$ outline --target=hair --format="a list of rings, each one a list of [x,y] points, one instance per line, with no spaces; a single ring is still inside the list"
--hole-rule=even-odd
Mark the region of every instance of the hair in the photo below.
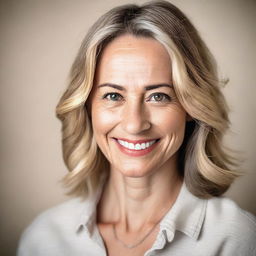
[[[173,86],[178,99],[185,110],[191,117],[193,121],[187,122],[184,141],[180,149],[178,164],[180,174],[184,177],[185,184],[194,195],[203,198],[222,195],[240,173],[232,169],[236,166],[234,158],[223,144],[223,135],[229,127],[228,108],[221,89],[224,82],[217,78],[216,62],[195,28],[188,19],[177,7],[166,1],[153,1],[140,6],[132,4],[120,6],[112,9],[98,19],[94,25],[90,28],[82,43],[71,69],[69,85],[60,100],[56,108],[56,113],[62,124],[62,145],[64,161],[70,172],[63,179],[64,184],[69,187],[69,193],[78,196],[86,196],[96,191],[102,177],[109,172],[109,163],[98,147],[94,137],[86,103],[93,86],[95,70],[99,56],[107,44],[119,36],[126,34],[130,34],[136,37],[147,37],[155,39],[165,47],[171,59],[172,67]]]

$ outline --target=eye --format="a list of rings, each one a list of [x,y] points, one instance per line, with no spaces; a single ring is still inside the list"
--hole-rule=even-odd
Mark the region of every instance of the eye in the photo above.
[[[171,101],[171,97],[168,95],[164,93],[156,93],[152,94],[149,98],[153,100],[150,101],[160,102],[169,101]]]
[[[104,94],[102,98],[105,99],[112,101],[117,101],[123,98],[122,97],[119,93],[107,93],[105,94]]]

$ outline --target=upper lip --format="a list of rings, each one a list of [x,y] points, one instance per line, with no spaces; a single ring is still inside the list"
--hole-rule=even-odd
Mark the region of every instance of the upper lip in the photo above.
[[[124,138],[115,138],[115,139],[129,142],[130,143],[134,143],[132,144],[140,143],[138,144],[143,143],[144,143],[156,140],[158,140],[158,138],[154,139],[149,139],[135,140],[131,140]]]

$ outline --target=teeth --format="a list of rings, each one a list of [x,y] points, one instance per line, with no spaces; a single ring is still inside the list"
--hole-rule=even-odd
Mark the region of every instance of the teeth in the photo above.
[[[141,145],[140,144],[136,144],[135,146],[135,150],[141,150]]]
[[[129,148],[130,149],[134,149],[134,147],[135,147],[133,143],[129,143],[128,149]]]
[[[135,144],[131,143],[126,142],[128,141],[117,140],[119,144],[120,144],[126,148],[134,150],[140,150],[145,149],[149,147],[155,143],[157,141],[155,140],[149,142],[138,144],[140,143]]]

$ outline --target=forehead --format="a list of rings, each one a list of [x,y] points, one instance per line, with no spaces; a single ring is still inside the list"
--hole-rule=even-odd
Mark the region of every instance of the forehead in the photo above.
[[[111,82],[109,81],[104,81],[111,79],[120,80],[121,83],[132,80],[144,82],[154,79],[159,80],[162,76],[165,81],[156,81],[159,82],[167,82],[166,79],[171,79],[171,61],[166,49],[163,45],[153,38],[137,37],[126,34],[128,35],[123,35],[115,39],[106,46],[103,51],[97,65],[96,74],[97,80],[102,80],[98,82]]]

